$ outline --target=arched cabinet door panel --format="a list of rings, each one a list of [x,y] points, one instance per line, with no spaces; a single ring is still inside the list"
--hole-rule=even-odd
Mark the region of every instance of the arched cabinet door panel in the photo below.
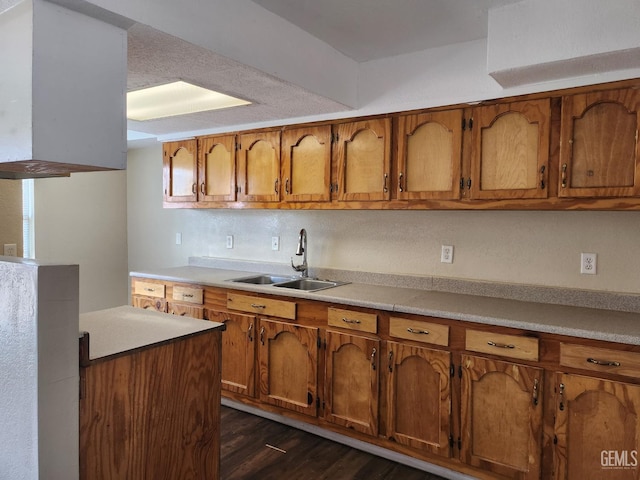
[[[638,137],[640,122],[640,91],[636,89],[624,89],[589,93],[563,97],[562,108],[559,189],[559,197],[627,197],[640,195],[640,143]]]
[[[511,199],[548,198],[548,171],[550,128],[550,99],[535,100],[477,107],[473,112],[473,121],[471,129],[472,143],[471,176],[463,186],[469,190],[469,199]]]
[[[197,202],[197,141],[194,139],[182,141],[163,143],[163,171],[164,201],[169,203],[180,202]]]

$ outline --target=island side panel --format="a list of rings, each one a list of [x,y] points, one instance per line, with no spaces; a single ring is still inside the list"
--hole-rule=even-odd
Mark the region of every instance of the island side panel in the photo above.
[[[88,480],[97,478],[218,479],[220,451],[220,404],[221,330],[216,329],[181,338],[171,342],[94,362],[81,370],[80,433],[80,478]]]

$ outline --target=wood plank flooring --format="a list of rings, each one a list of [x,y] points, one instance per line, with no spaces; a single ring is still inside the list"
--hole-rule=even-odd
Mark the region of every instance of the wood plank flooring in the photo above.
[[[228,480],[372,480],[444,480],[437,476],[390,461],[270,420],[223,406],[221,413],[221,480]],[[276,448],[269,448],[267,444]]]

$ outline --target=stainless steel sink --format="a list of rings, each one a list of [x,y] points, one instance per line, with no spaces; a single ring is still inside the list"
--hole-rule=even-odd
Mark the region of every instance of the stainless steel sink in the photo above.
[[[340,282],[306,278],[300,278],[289,281],[275,284],[272,286],[276,287],[293,289],[307,291],[316,291],[331,288],[345,284],[347,282]]]
[[[230,280],[231,282],[251,284],[262,285],[267,285],[290,281],[295,277],[289,276],[266,274],[259,274]]]

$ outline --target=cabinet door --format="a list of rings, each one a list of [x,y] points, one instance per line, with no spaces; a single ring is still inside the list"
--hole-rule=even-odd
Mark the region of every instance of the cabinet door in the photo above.
[[[362,336],[345,334],[328,330],[326,333],[325,418],[330,422],[374,436],[378,435],[379,373],[379,358],[380,344],[379,340],[367,338]]]
[[[259,349],[260,401],[312,416],[317,416],[317,407],[318,329],[294,324],[260,318]]]
[[[461,415],[462,442],[461,447],[461,459],[469,464],[510,478],[527,479],[540,479],[542,419],[542,397],[543,369],[464,355],[462,356]]]
[[[187,140],[183,141],[171,142],[163,144],[163,168],[164,202],[193,202],[197,201],[197,144],[196,140]]]
[[[337,186],[333,188],[337,191],[337,199],[341,201],[365,201],[388,200],[390,196],[390,151],[391,119],[379,119],[359,122],[346,123],[335,126],[336,142],[334,153],[334,162],[337,167]]]
[[[244,134],[239,136],[238,167],[239,183],[238,200],[248,202],[276,202],[280,200],[280,186],[279,182],[280,168],[280,131],[274,131],[251,134]]]
[[[398,120],[398,179],[397,183],[398,189],[397,198],[405,200],[420,199],[459,199],[460,193],[462,138],[462,110],[449,111],[400,116]]]
[[[208,320],[226,324],[226,329],[222,336],[222,389],[248,396],[254,396],[255,348],[255,328],[256,320],[254,316],[210,310],[208,310]]]
[[[527,101],[478,107],[473,112],[471,174],[470,199],[500,199],[547,198],[547,188],[550,124],[550,99]]]
[[[236,201],[235,137],[233,134],[223,136],[198,138],[198,201]]]
[[[640,195],[640,144],[637,134],[640,122],[640,91],[636,89],[596,92],[564,97],[562,107],[560,162],[560,181],[559,196],[568,197],[598,197],[613,196],[620,197]]]
[[[613,480],[639,479],[638,451],[640,446],[640,386],[576,375],[558,374],[556,386],[555,433],[555,465],[556,479]]]
[[[331,151],[331,126],[320,126],[289,130],[282,132],[282,181],[284,185],[283,200],[293,202],[325,202],[330,201]]]
[[[451,354],[448,352],[410,346],[395,342],[387,342],[388,380],[387,403],[387,420],[388,436],[399,443],[414,448],[449,457],[450,453],[449,438],[451,434],[450,420],[451,416],[451,403],[450,378]]]

